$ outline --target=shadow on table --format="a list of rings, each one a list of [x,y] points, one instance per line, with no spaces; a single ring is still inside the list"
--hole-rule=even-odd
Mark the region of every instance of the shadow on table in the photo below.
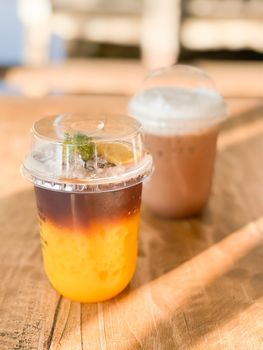
[[[255,313],[252,311],[243,316],[243,312],[248,308],[252,308],[257,301],[263,294],[263,274],[261,269],[263,256],[262,243],[263,239],[263,217],[260,221],[261,229],[257,228],[254,224],[250,224],[244,228],[233,233],[185,263],[137,289],[132,293],[125,293],[105,308],[104,318],[123,319],[123,326],[118,331],[118,336],[125,340],[125,334],[129,334],[132,340],[123,347],[106,331],[109,341],[114,343],[113,349],[154,349],[159,347],[163,349],[189,349],[195,344],[199,342],[216,346],[215,348],[227,348],[227,340],[220,332],[220,327],[229,325],[229,340],[232,332],[232,340],[237,341],[237,346],[246,342],[247,335],[257,341],[260,333],[260,325],[255,322]],[[244,328],[248,328],[248,333],[244,332]],[[240,321],[243,325],[239,329]],[[233,331],[237,328],[236,335]]]
[[[262,118],[263,106],[263,98],[259,99],[256,100],[258,101],[257,105],[253,106],[245,111],[241,113],[235,115],[227,119],[223,126],[223,132],[235,129],[240,126],[245,127],[251,123],[252,123]]]

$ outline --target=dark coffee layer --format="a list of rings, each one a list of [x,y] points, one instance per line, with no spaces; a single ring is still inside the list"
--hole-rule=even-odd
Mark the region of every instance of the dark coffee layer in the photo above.
[[[87,227],[95,221],[109,221],[123,218],[138,212],[140,208],[141,198],[142,183],[119,190],[107,192],[93,193],[77,193],[59,192],[37,187],[35,187],[36,198],[39,215],[42,221],[48,220],[59,226],[63,226],[68,228],[75,227]]]

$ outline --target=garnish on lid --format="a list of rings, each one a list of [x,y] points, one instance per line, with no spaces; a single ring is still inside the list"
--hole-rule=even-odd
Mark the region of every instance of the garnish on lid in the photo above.
[[[126,165],[134,161],[134,155],[132,149],[127,144],[119,142],[109,142],[107,143],[97,143],[96,146],[97,153],[101,156],[105,158],[108,162],[113,164],[116,165]]]
[[[73,135],[68,134],[70,133],[65,133],[64,137],[63,148],[63,158],[64,162],[67,158],[67,154],[70,158],[75,151],[79,155],[85,164],[86,164],[86,162],[92,159],[95,153],[95,145],[93,141],[92,143],[92,138],[86,135],[81,133],[77,133]],[[68,146],[72,146],[73,147],[68,147]]]

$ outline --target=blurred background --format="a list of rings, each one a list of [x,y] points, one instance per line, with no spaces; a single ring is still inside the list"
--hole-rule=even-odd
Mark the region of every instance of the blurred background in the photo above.
[[[137,89],[142,79],[149,70],[170,65],[177,62],[191,64],[204,68],[214,79],[222,93],[227,97],[263,97],[263,0],[100,0],[0,0],[0,21],[1,25],[0,38],[0,94],[21,95],[35,97],[58,94],[91,94],[130,95]]]

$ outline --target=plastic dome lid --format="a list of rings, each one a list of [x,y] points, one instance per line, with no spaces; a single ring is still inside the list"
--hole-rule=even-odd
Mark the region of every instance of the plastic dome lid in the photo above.
[[[181,128],[186,130],[220,122],[226,117],[226,105],[223,98],[215,87],[210,77],[201,70],[194,67],[183,65],[176,65],[171,67],[153,71],[145,79],[140,89],[130,101],[128,107],[128,113],[140,121],[145,129],[158,129],[163,128],[169,130]]]
[[[32,128],[32,141],[31,150],[24,160],[22,167],[22,174],[37,186],[60,191],[79,191],[94,192],[107,191],[126,187],[141,182],[151,173],[152,165],[152,157],[145,151],[142,139],[142,132],[140,123],[132,118],[124,115],[98,115],[72,114],[61,114],[44,118],[36,122]]]

